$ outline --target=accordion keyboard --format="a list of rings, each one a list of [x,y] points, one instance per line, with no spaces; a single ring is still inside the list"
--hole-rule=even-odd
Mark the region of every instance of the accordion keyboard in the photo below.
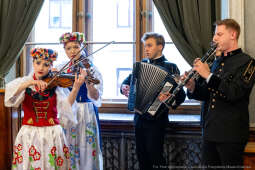
[[[131,78],[130,91],[128,101],[128,109],[132,111],[135,111],[141,114],[148,112],[152,115],[155,115],[158,109],[162,103],[158,100],[158,96],[161,91],[170,91],[173,85],[169,82],[165,81],[168,80],[170,76],[168,72],[164,70],[159,67],[152,64],[140,62],[136,62],[133,67],[132,77]]]

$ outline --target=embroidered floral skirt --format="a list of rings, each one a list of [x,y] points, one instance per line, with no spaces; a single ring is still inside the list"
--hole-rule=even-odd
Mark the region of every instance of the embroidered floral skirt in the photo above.
[[[78,111],[77,116],[78,124],[76,125],[69,124],[68,126],[64,126],[65,133],[68,140],[70,150],[71,168],[73,170],[103,170],[103,164],[102,153],[100,147],[100,143],[99,130],[97,121],[93,104],[90,102],[88,103],[78,103]]]
[[[12,165],[12,169],[16,170],[69,170],[70,166],[70,155],[68,145],[63,131],[60,125],[43,127],[37,127],[33,126],[23,125],[20,130],[16,138],[13,151],[14,151]]]

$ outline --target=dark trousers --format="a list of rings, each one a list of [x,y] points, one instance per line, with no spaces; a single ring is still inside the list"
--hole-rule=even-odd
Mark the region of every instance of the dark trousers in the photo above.
[[[243,154],[246,144],[246,142],[242,143],[221,143],[208,141],[204,140],[203,142],[202,153],[202,166],[206,169],[218,169],[216,170],[223,169],[235,169],[235,170],[239,169],[243,169]]]
[[[156,123],[152,121],[142,120],[144,121],[138,121],[135,127],[136,147],[136,151],[139,163],[140,170],[155,170],[167,169],[167,166],[165,161],[163,157],[163,148],[165,132],[165,128]]]

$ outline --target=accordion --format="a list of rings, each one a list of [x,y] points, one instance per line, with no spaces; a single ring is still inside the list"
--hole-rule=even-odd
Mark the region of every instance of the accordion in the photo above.
[[[140,114],[143,114],[147,112],[153,116],[157,114],[157,112],[161,106],[165,104],[160,101],[159,98],[160,93],[169,92],[173,90],[176,86],[177,85],[173,78],[169,73],[158,66],[155,66],[155,65],[142,62],[136,62],[133,67],[133,68],[130,85],[130,90],[128,100],[128,108],[130,111],[134,111]]]

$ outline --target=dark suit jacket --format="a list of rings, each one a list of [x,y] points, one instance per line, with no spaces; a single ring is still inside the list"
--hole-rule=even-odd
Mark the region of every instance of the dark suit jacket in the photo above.
[[[216,70],[212,70],[213,74],[208,83],[204,79],[200,78],[196,83],[195,90],[192,94],[188,92],[188,97],[197,100],[203,101],[201,117],[202,117],[203,133],[204,139],[217,142],[245,142],[248,140],[249,132],[249,115],[248,111],[249,97],[254,82],[255,74],[252,72],[255,68],[254,60],[247,54],[243,53],[241,48],[231,52],[226,56],[221,56],[219,62],[214,62],[212,67]]]
[[[151,121],[153,121],[153,123],[158,123],[159,126],[167,126],[165,125],[169,122],[168,119],[168,112],[169,110],[164,104],[160,109],[157,114],[161,116],[152,116],[148,113],[145,113],[141,115],[137,113],[135,113],[135,117],[134,120],[135,124],[136,124],[138,120]],[[163,56],[159,58],[154,60],[144,59],[143,58],[142,62],[150,63],[160,67],[162,69],[163,69],[173,75],[180,75],[180,72],[176,64],[168,62],[166,58]],[[185,99],[186,95],[183,89],[181,89],[179,93],[176,96],[176,104],[174,108],[174,109],[182,103]],[[125,84],[130,85],[131,77],[131,73],[122,83],[122,85]],[[149,127],[149,122],[148,125]]]

